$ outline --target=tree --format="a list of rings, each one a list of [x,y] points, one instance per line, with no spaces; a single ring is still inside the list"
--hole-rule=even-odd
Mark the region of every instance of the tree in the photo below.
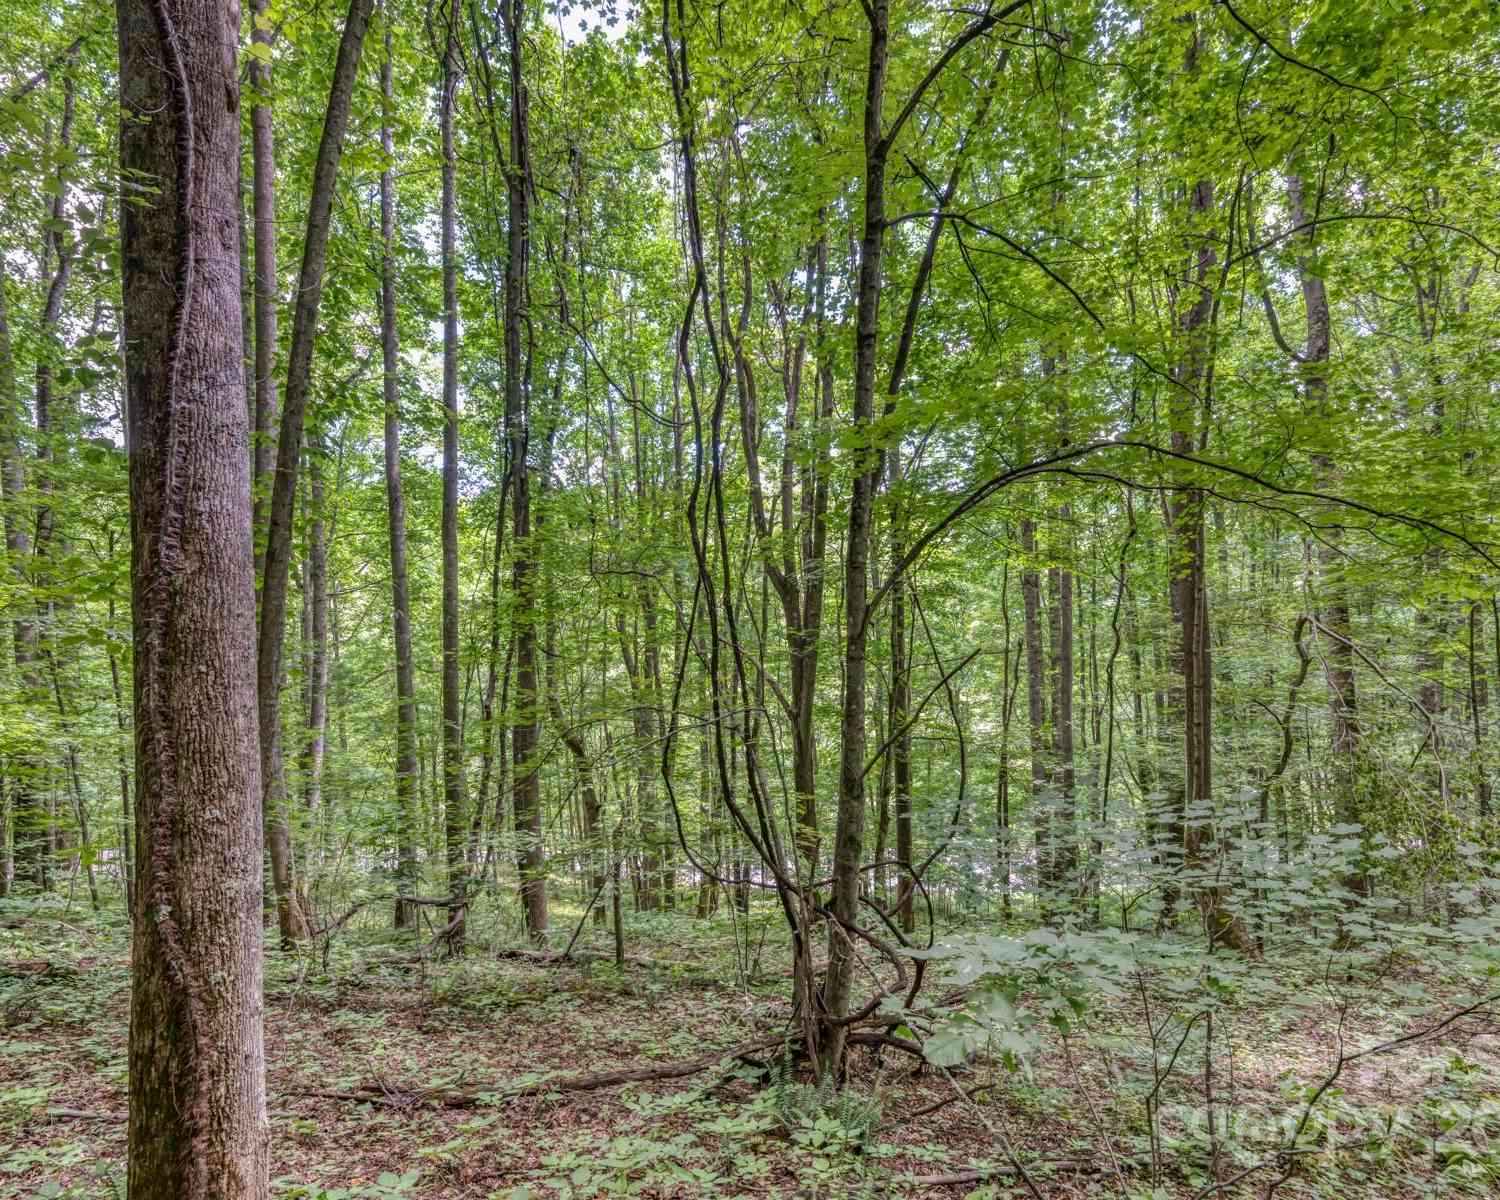
[[[257,672],[260,749],[267,845],[270,854],[280,933],[284,942],[305,937],[310,927],[293,879],[294,859],[288,815],[280,704],[283,668],[287,596],[293,538],[293,513],[322,292],[335,186],[364,41],[374,0],[351,0],[337,55],[317,157],[298,282],[269,515],[260,611]]]
[[[446,12],[439,111],[442,160],[442,190],[440,219],[443,290],[443,348],[442,391],[444,415],[442,477],[442,666],[443,789],[450,923],[446,940],[452,954],[462,954],[466,911],[467,826],[464,804],[463,730],[459,691],[458,436],[458,316],[456,242],[456,155],[453,130],[456,95],[460,77],[457,0],[449,0]]]
[[[406,506],[401,470],[399,343],[395,256],[395,153],[392,129],[393,83],[391,20],[388,6],[385,13],[384,54],[381,67],[382,114],[381,143],[386,160],[380,179],[381,264],[379,301],[382,357],[383,453],[392,594],[392,624],[396,690],[395,731],[395,789],[398,855],[397,884],[402,893],[412,895],[418,886],[415,815],[418,774],[415,691],[412,657],[411,607],[407,565]],[[394,925],[401,929],[416,921],[411,904],[398,898],[394,911]]]
[[[530,249],[529,192],[531,184],[529,105],[523,57],[526,9],[521,0],[501,0],[500,17],[507,53],[510,110],[508,156],[505,167],[507,211],[504,293],[504,423],[514,551],[511,592],[514,600],[516,715],[512,735],[515,829],[518,839],[520,890],[528,934],[534,942],[544,941],[548,925],[545,848],[543,844],[538,753],[541,707],[537,673],[536,568],[531,509],[531,432],[529,408],[530,350],[523,359],[523,331],[528,319],[527,283]]]
[[[119,6],[122,171],[128,179],[156,181],[159,193],[127,198],[122,209],[122,253],[131,504],[137,803],[137,888],[130,1041],[129,1193],[134,1197],[264,1197],[269,1189],[261,1005],[261,838],[259,770],[254,719],[254,594],[248,423],[245,405],[237,230],[239,118],[235,62],[238,28],[236,7],[128,0]]]

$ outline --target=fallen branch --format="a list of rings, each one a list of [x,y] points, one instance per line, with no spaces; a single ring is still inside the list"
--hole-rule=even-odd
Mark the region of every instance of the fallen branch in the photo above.
[[[50,1119],[106,1122],[111,1123],[123,1123],[127,1121],[127,1114],[97,1111],[79,1110],[68,1108],[50,1108],[45,1111],[45,1116]]]
[[[300,1095],[406,1108],[422,1105],[460,1109],[477,1107],[497,1101],[557,1092],[578,1092],[599,1090],[625,1084],[683,1078],[705,1071],[723,1061],[744,1058],[754,1052],[780,1046],[786,1039],[781,1035],[757,1039],[681,1062],[579,1075],[547,1078],[481,1091],[459,1092],[405,1092],[370,1083],[348,1091],[309,1090]]]
[[[964,1100],[977,1103],[980,1096],[995,1089],[996,1084],[984,1084],[969,1091],[946,1097],[930,1103],[904,1116],[900,1122],[904,1124],[930,1114],[959,1101]]]

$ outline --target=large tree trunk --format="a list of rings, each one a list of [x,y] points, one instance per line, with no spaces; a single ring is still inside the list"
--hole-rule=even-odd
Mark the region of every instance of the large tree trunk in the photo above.
[[[262,1200],[269,1188],[262,1029],[262,834],[256,741],[253,549],[237,235],[239,122],[237,73],[238,7],[124,0],[119,5],[122,170],[161,183],[152,205],[122,204],[123,291],[131,501],[138,863],[129,1059],[129,1196],[139,1200]]]
[[[463,952],[467,899],[467,826],[464,807],[463,733],[459,688],[458,435],[457,353],[458,329],[456,242],[456,157],[453,122],[460,73],[457,6],[450,9],[444,54],[440,114],[442,161],[441,240],[443,291],[443,375],[442,388],[444,419],[442,477],[442,692],[444,821],[450,906],[448,948],[454,956]]]
[[[291,835],[286,808],[286,787],[279,701],[282,680],[287,596],[292,545],[293,512],[316,335],[337,171],[373,0],[351,0],[338,52],[314,172],[301,268],[298,281],[265,552],[258,645],[257,679],[263,809],[281,937],[285,943],[307,935],[308,923],[295,892]]]

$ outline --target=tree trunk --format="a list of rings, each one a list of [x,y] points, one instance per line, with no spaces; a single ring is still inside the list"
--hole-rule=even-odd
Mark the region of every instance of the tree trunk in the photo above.
[[[251,52],[247,60],[251,99],[250,124],[251,131],[254,247],[253,470],[253,527],[256,548],[255,563],[257,583],[262,579],[265,562],[265,521],[276,451],[274,430],[277,413],[275,378],[278,308],[274,141],[271,96],[272,80],[269,56],[274,27],[268,11],[270,0],[252,0],[251,47],[264,47],[267,58]]]
[[[602,924],[605,916],[602,893],[609,879],[604,867],[610,851],[603,837],[602,809],[582,731],[566,720],[558,694],[557,679],[558,674],[555,627],[549,627],[547,635],[546,673],[548,710],[572,758],[581,799],[584,852],[591,898],[596,897],[594,912],[595,924]]]
[[[305,681],[307,729],[299,766],[303,777],[303,807],[310,825],[316,821],[323,803],[322,784],[326,747],[328,681],[329,677],[328,638],[327,534],[321,456],[324,448],[316,441],[310,448],[308,468],[311,513],[309,521],[307,587],[304,604],[308,617]],[[300,895],[306,909],[306,891]],[[305,889],[308,871],[302,872]]]
[[[857,917],[860,861],[863,853],[865,810],[867,604],[872,508],[881,470],[878,452],[868,442],[873,434],[882,260],[885,228],[884,181],[890,145],[884,127],[883,109],[887,70],[889,26],[889,0],[873,0],[865,10],[869,29],[863,121],[864,157],[863,229],[859,249],[856,307],[853,431],[856,446],[845,551],[845,599],[844,698],[840,734],[840,777],[833,854],[828,961],[822,999],[827,1020],[819,1038],[820,1075],[836,1080],[842,1073],[848,1028],[839,1021],[848,1013],[856,957],[854,942],[845,930]]]
[[[237,236],[239,126],[237,65],[238,6],[193,5],[166,0],[123,0],[118,9],[122,109],[121,166],[126,175],[161,181],[154,205],[121,205],[124,321],[130,469],[138,845],[129,1059],[128,1194],[136,1200],[264,1200],[269,1187],[262,1023],[262,834],[255,718],[255,610],[249,464]]]
[[[1205,496],[1198,488],[1172,491],[1166,504],[1173,543],[1171,557],[1173,608],[1180,634],[1172,650],[1172,685],[1178,694],[1184,738],[1184,787],[1180,815],[1185,870],[1203,877],[1194,884],[1194,895],[1211,945],[1226,944],[1245,953],[1254,948],[1243,921],[1226,910],[1228,888],[1205,877],[1215,873],[1212,860],[1217,852],[1212,783],[1212,682],[1210,623],[1206,589]],[[1214,182],[1204,177],[1189,187],[1186,217],[1190,240],[1195,246],[1189,304],[1174,317],[1180,343],[1171,411],[1173,452],[1190,455],[1199,449],[1201,407],[1206,407],[1212,350],[1213,276],[1218,256],[1205,225],[1214,206]],[[1186,73],[1195,75],[1202,34],[1195,27],[1187,55]]]
[[[896,857],[904,866],[898,885],[898,921],[904,933],[915,929],[914,883],[909,874],[913,864],[911,737],[909,725],[911,703],[910,664],[906,638],[906,583],[902,567],[905,551],[903,519],[899,496],[894,498],[891,507],[890,556],[892,575],[889,594],[890,612],[889,624],[891,685],[889,702],[890,748],[896,834]],[[899,448],[893,447],[888,455],[890,489],[894,491],[899,485],[901,468]]]
[[[1469,610],[1469,643],[1470,699],[1473,727],[1473,768],[1475,775],[1476,814],[1480,825],[1481,838],[1487,843],[1491,836],[1490,825],[1493,807],[1493,785],[1490,775],[1491,766],[1488,742],[1488,711],[1491,703],[1487,669],[1481,658],[1483,650],[1482,620],[1479,615],[1479,602],[1473,602]],[[1500,656],[1500,641],[1496,641],[1496,653]],[[1495,629],[1495,635],[1500,639],[1500,629]],[[1490,606],[1495,611],[1493,597]]]
[[[444,817],[450,925],[447,948],[453,956],[463,953],[467,900],[467,826],[464,807],[463,739],[459,689],[458,434],[457,354],[458,330],[456,241],[456,157],[453,126],[457,89],[460,76],[457,5],[450,7],[443,61],[440,119],[442,159],[441,244],[443,292],[443,366],[442,389],[444,418],[442,476],[442,692]]]
[[[337,171],[373,0],[351,0],[339,48],[314,171],[301,268],[298,281],[264,561],[257,663],[258,707],[263,808],[281,938],[285,943],[305,936],[309,927],[294,888],[291,836],[286,809],[286,787],[279,701],[282,680],[287,593],[292,543],[293,510],[322,289]]]
[[[1319,622],[1323,628],[1331,730],[1330,739],[1337,779],[1339,821],[1356,824],[1363,820],[1358,792],[1360,735],[1350,601],[1342,547],[1342,530],[1337,518],[1320,532],[1317,554],[1322,600]],[[1307,227],[1298,237],[1304,250],[1297,260],[1306,324],[1306,340],[1300,358],[1309,415],[1328,427],[1338,419],[1329,407],[1327,374],[1331,348],[1331,313],[1325,283],[1317,268],[1315,228],[1307,202],[1306,185],[1301,173],[1293,169],[1287,176],[1288,207],[1292,224]],[[1311,456],[1324,488],[1335,487],[1339,474],[1332,456],[1320,452]],[[1364,872],[1354,872],[1344,882],[1357,895],[1368,895],[1370,880]]]
[[[1025,560],[1022,576],[1022,587],[1027,683],[1031,800],[1036,830],[1036,883],[1039,896],[1051,887],[1053,854],[1052,833],[1046,792],[1047,774],[1045,681],[1042,648],[1040,602],[1040,577],[1035,561],[1037,552],[1034,521],[1025,517],[1020,524],[1021,547]]]
[[[511,492],[514,559],[512,576],[516,657],[516,715],[512,738],[514,770],[514,818],[517,835],[521,894],[529,938],[540,945],[549,927],[537,753],[539,736],[534,569],[534,547],[531,540],[529,427],[521,344],[526,317],[528,260],[530,239],[528,185],[530,176],[529,101],[523,73],[524,0],[502,0],[501,14],[508,45],[511,110],[507,196],[508,219],[504,325],[505,349],[505,420]]]
[[[395,183],[394,179],[392,45],[390,24],[387,18],[381,71],[382,107],[381,141],[386,164],[381,176],[380,192],[382,249],[380,294],[384,416],[384,463],[391,570],[397,707],[395,733],[395,791],[397,810],[397,892],[403,895],[415,894],[419,880],[416,847],[419,774],[410,600],[408,582],[405,507],[400,460],[400,409],[395,254]],[[398,930],[416,923],[415,909],[398,899],[395,904],[394,925]]]
[[[1050,726],[1051,740],[1050,753],[1055,791],[1047,801],[1054,806],[1050,819],[1051,858],[1048,883],[1051,891],[1060,894],[1071,889],[1076,882],[1078,864],[1074,751],[1073,691],[1074,679],[1073,580],[1071,571],[1055,566],[1048,569],[1048,604],[1050,659],[1049,667],[1051,715]],[[1059,520],[1065,519],[1069,511],[1066,505],[1059,508]]]
[[[997,767],[996,804],[996,830],[997,862],[1002,899],[1002,916],[1008,921],[1012,915],[1011,881],[1013,868],[1010,769],[1010,736],[1020,672],[1021,643],[1017,643],[1013,658],[1011,648],[1012,621],[1009,602],[1010,563],[1008,557],[1003,566],[1000,606],[1004,633],[1001,688],[1001,725]]]

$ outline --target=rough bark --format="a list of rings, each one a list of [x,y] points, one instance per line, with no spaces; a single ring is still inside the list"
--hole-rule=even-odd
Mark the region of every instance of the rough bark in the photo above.
[[[253,552],[238,253],[238,5],[193,5],[170,0],[123,0],[118,7],[122,120],[121,163],[125,172],[161,180],[154,205],[122,204],[122,257],[131,513],[137,799],[137,872],[129,1059],[129,1194],[137,1200],[260,1200],[268,1194],[268,1127],[264,1097],[261,954],[262,829],[256,740]]]

